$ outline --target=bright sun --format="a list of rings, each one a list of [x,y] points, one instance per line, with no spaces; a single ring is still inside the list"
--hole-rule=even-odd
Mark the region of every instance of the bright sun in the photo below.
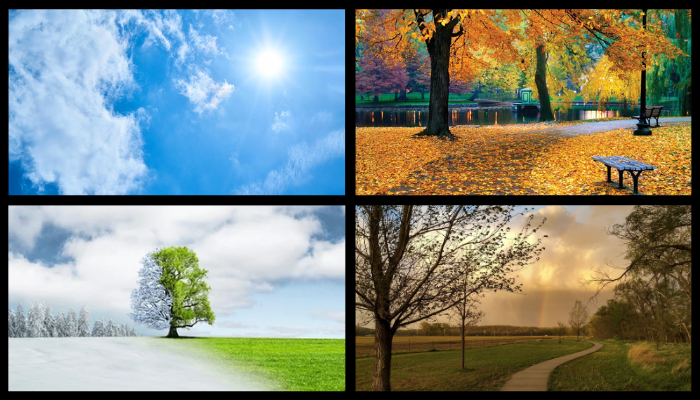
[[[276,53],[274,51],[266,50],[259,55],[256,62],[256,67],[259,73],[263,75],[268,77],[272,77],[276,75],[281,71],[282,65],[282,60],[280,56]]]

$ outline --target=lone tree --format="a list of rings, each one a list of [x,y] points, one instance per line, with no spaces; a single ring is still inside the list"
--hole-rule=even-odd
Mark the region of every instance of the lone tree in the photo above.
[[[570,313],[569,318],[569,322],[572,328],[572,333],[575,332],[577,336],[577,342],[581,333],[588,320],[588,313],[586,308],[580,300],[576,300],[573,308]]]
[[[203,280],[208,271],[199,267],[197,255],[186,247],[169,247],[148,254],[142,261],[143,267],[139,273],[140,277],[138,288],[132,292],[132,306],[133,312],[130,316],[136,323],[143,323],[154,329],[165,329],[169,327],[168,337],[178,337],[177,328],[188,328],[193,326],[198,322],[206,322],[211,325],[215,319],[208,300],[207,295],[210,288]]]
[[[527,265],[534,256],[539,260],[541,238],[530,244],[529,237],[542,226],[529,230],[533,215],[526,218],[522,232],[509,238],[507,225],[512,219],[513,206],[392,206],[370,205],[356,207],[356,243],[355,252],[356,274],[356,311],[368,313],[375,323],[375,358],[372,389],[378,391],[390,391],[390,374],[392,339],[399,327],[435,317],[462,302],[467,297],[491,290],[519,291],[520,287],[508,274]],[[474,264],[473,254],[478,254],[478,264]],[[464,276],[469,275],[468,287]]]
[[[566,325],[562,322],[561,321],[557,321],[557,327],[555,328],[555,332],[559,337],[559,343],[561,343],[561,337],[566,334],[567,329]]]

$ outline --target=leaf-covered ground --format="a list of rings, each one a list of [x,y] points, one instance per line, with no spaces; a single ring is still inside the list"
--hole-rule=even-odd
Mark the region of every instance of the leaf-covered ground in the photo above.
[[[497,195],[522,194],[548,195],[559,194],[590,195],[595,194],[628,195],[632,193],[633,181],[628,171],[624,173],[625,190],[617,189],[618,172],[613,168],[611,176],[614,183],[607,183],[606,167],[602,163],[591,160],[591,156],[622,156],[656,166],[658,170],[642,172],[639,181],[639,192],[648,195],[691,195],[691,131],[690,122],[653,129],[653,136],[633,136],[631,129],[619,129],[568,138],[545,124],[528,124],[481,127],[458,126],[450,128],[457,140],[451,143],[433,138],[412,138],[421,128],[356,128],[356,195],[396,194],[425,195],[469,194],[493,194]]]

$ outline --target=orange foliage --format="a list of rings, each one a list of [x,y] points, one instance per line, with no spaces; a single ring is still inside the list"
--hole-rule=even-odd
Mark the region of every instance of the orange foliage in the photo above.
[[[627,195],[631,193],[632,179],[626,171],[623,178],[628,190],[617,190],[617,171],[612,171],[613,184],[606,183],[606,168],[601,163],[591,160],[592,156],[623,156],[656,166],[659,170],[643,172],[639,179],[639,192],[645,194],[691,194],[691,180],[690,123],[685,125],[656,128],[650,137],[633,136],[630,129],[618,130],[568,138],[556,134],[559,125],[545,131],[546,124],[532,124],[480,127],[457,126],[450,129],[459,140],[452,142],[441,141],[435,138],[411,138],[422,128],[356,128],[356,195],[397,194],[439,195],[454,194],[573,194],[577,195],[596,194]]]
[[[545,10],[487,10],[451,9],[442,14],[430,9],[401,9],[397,10],[356,10],[356,41],[366,43],[366,50],[384,58],[398,60],[402,65],[408,53],[415,52],[419,43],[432,40],[437,24],[452,27],[452,42],[450,52],[450,76],[467,83],[471,82],[478,73],[491,67],[494,61],[501,63],[515,63],[519,67],[525,69],[529,67],[532,50],[536,45],[545,44],[548,52],[568,50],[573,65],[581,62],[578,58],[587,56],[581,46],[585,43],[594,43],[604,46],[614,71],[626,72],[642,70],[642,52],[649,66],[653,59],[662,54],[671,58],[684,54],[669,42],[660,26],[660,21],[648,18],[646,31],[642,29],[640,11],[602,10],[565,10],[561,9]]]

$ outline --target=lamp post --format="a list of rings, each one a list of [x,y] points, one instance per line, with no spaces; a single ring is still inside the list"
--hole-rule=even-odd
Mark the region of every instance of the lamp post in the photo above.
[[[643,69],[641,73],[641,96],[640,115],[640,119],[637,125],[638,129],[634,131],[633,135],[637,135],[648,136],[652,134],[652,133],[647,122],[645,111],[646,111],[646,64],[644,58],[646,52],[642,52],[643,62]],[[646,21],[646,15],[647,9],[643,9],[643,28],[645,31]]]

